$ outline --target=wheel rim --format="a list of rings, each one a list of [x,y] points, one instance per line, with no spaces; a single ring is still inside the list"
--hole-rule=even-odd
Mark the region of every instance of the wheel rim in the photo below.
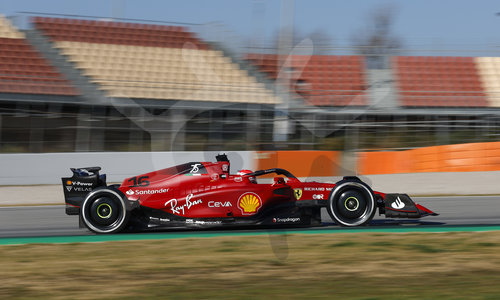
[[[113,198],[108,195],[100,195],[100,196],[89,199],[89,221],[95,226],[107,226],[112,227],[115,223],[119,221],[121,217],[118,208],[120,203]]]
[[[127,214],[125,204],[121,196],[113,190],[99,190],[94,192],[93,192],[87,197],[82,206],[82,218],[86,225],[93,231],[100,233],[109,233],[114,231],[124,223]]]
[[[365,196],[357,190],[351,189],[344,189],[339,195],[338,199],[337,199],[335,208],[338,213],[339,217],[347,222],[354,222],[363,217],[366,212],[368,207],[368,203]]]
[[[345,208],[350,211],[354,211],[359,208],[359,201],[356,197],[352,197],[352,196],[348,198],[347,198],[345,202],[344,203]]]
[[[112,207],[109,204],[105,203],[101,203],[97,208],[97,213],[99,217],[103,219],[107,219],[111,217],[113,211]]]
[[[365,185],[355,182],[347,182],[338,186],[330,196],[329,201],[329,211],[333,219],[340,224],[347,226],[358,226],[370,220],[373,214],[375,207],[375,201],[371,192]]]

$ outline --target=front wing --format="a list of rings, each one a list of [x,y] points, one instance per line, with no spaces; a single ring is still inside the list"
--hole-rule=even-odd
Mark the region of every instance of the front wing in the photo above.
[[[383,200],[383,205],[379,207],[383,212],[387,218],[418,218],[428,216],[437,216],[438,214],[428,209],[421,205],[414,203],[412,199],[406,194],[385,194],[385,198]]]

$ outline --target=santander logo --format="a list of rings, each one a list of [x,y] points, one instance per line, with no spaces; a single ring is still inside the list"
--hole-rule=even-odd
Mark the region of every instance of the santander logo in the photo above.
[[[397,209],[401,209],[405,207],[405,205],[403,201],[399,198],[399,195],[396,200],[396,201],[391,204],[392,208]]]

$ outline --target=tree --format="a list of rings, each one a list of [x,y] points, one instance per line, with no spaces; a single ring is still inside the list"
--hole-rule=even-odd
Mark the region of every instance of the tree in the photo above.
[[[392,6],[385,5],[377,8],[369,14],[365,27],[355,33],[351,39],[356,53],[367,57],[368,68],[383,68],[387,67],[387,58],[392,55],[396,54],[402,47],[401,39],[392,33],[392,29],[394,22],[396,13],[396,9]]]
[[[309,33],[305,34],[296,29],[292,32],[293,36],[291,43],[292,48],[300,43],[304,40],[308,38],[312,41],[313,49],[313,54],[316,55],[323,54],[327,54],[328,50],[333,46],[333,40],[331,36],[323,29],[317,29]],[[280,41],[280,31],[277,31],[274,36],[272,40],[272,46],[276,49],[278,49]]]
[[[313,54],[326,54],[333,45],[333,40],[329,34],[323,29],[316,29],[310,33],[306,36],[303,38],[310,38],[313,44],[314,50]]]

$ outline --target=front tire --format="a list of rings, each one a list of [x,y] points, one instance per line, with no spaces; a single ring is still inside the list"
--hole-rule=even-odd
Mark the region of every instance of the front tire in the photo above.
[[[371,189],[362,182],[352,181],[340,181],[331,192],[329,196],[327,210],[333,220],[339,225],[352,227],[366,224],[372,220],[376,210],[376,202]]]
[[[126,203],[123,196],[119,191],[111,188],[105,188],[101,189],[95,190],[88,195],[81,206],[81,219],[84,225],[90,230],[97,233],[116,233],[121,231],[127,226],[130,215],[130,213],[127,209]]]

